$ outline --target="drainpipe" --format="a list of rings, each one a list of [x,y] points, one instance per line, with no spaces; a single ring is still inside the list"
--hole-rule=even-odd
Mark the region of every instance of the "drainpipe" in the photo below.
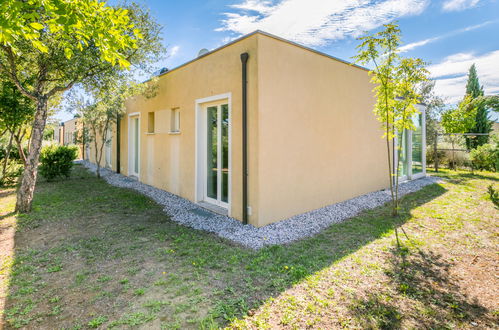
[[[120,141],[121,131],[120,127],[121,117],[118,113],[117,119],[116,138],[116,158],[117,156],[116,163],[116,172],[119,173],[120,173]]]
[[[243,224],[248,224],[248,185],[247,178],[248,174],[247,145],[247,62],[249,57],[249,53],[242,53],[240,57],[241,57],[242,67],[242,171],[243,175],[242,180],[242,192]]]

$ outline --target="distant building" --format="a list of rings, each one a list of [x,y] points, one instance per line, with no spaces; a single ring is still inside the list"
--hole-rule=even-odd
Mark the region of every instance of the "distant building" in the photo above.
[[[499,122],[494,122],[492,126],[492,132],[490,133],[494,134],[499,135]]]
[[[54,135],[54,139],[61,145],[78,145],[79,149],[79,153],[78,158],[81,159],[84,157],[84,150],[83,145],[81,141],[77,141],[77,136],[81,136],[81,134],[83,127],[80,118],[73,118],[73,119],[63,122],[59,125],[58,129],[55,130]]]

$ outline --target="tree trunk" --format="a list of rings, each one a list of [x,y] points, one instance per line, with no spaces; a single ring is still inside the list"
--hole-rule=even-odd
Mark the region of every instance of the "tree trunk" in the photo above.
[[[438,133],[435,133],[434,148],[434,164],[435,172],[438,172],[438,161],[439,163],[438,154]]]
[[[29,152],[26,161],[21,183],[17,195],[16,212],[26,213],[31,211],[33,196],[36,183],[39,158],[41,149],[44,129],[46,124],[47,112],[47,106],[48,100],[47,96],[40,96],[37,101],[37,107],[33,124]]]
[[[95,155],[96,171],[97,178],[101,178],[100,171],[100,163],[99,150],[95,125],[94,123],[92,128],[93,132],[93,135],[95,151]]]

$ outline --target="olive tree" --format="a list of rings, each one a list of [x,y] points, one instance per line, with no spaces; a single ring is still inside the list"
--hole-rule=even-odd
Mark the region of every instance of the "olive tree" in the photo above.
[[[30,212],[36,180],[42,139],[47,117],[48,104],[51,99],[78,84],[85,84],[101,79],[114,70],[124,70],[154,55],[148,43],[150,38],[157,40],[160,29],[147,13],[135,5],[113,6],[98,0],[74,0],[70,1],[42,0],[19,1],[15,0],[3,0],[0,4],[0,73],[8,78],[26,96],[35,102],[36,108],[31,126],[31,139],[25,167],[17,197],[16,210],[20,212]]]
[[[392,203],[392,215],[397,216],[399,203],[398,189],[399,177],[399,162],[392,165],[392,144],[398,133],[408,129],[414,129],[412,118],[418,111],[415,106],[420,102],[419,85],[428,79],[428,72],[425,68],[425,63],[419,58],[404,58],[399,55],[400,36],[401,32],[397,24],[385,24],[383,30],[360,38],[360,44],[357,48],[359,53],[354,57],[356,62],[366,65],[372,65],[373,69],[369,72],[374,88],[376,100],[374,107],[374,113],[377,119],[381,124],[383,131],[383,137],[386,142],[388,171]],[[397,147],[398,152],[400,160],[401,147]]]

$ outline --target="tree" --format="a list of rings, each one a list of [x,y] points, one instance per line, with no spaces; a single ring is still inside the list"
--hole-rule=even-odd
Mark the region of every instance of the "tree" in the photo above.
[[[454,168],[455,164],[455,156],[454,147],[459,137],[473,129],[475,123],[476,113],[478,108],[474,102],[473,104],[473,99],[471,95],[466,95],[465,99],[459,104],[457,108],[448,110],[443,112],[442,117],[441,124],[448,136],[452,144],[452,163],[449,167]]]
[[[445,100],[436,94],[434,89],[436,81],[430,80],[422,83],[419,88],[419,93],[421,96],[421,103],[426,104],[425,116],[426,114],[426,145],[434,145],[437,134],[441,131],[440,122],[441,115],[445,108]]]
[[[149,44],[150,40],[156,46],[160,29],[147,12],[132,4],[126,8],[118,6],[110,6],[103,2],[95,0],[74,0],[70,1],[48,0],[33,0],[27,1],[5,0],[0,3],[0,73],[10,79],[23,94],[35,102],[36,109],[31,127],[31,135],[29,151],[17,198],[16,210],[22,212],[30,211],[35,186],[42,139],[47,117],[47,107],[50,100],[57,95],[72,88],[75,84],[85,84],[101,79],[114,70],[126,70],[131,64],[138,64],[144,59],[156,55]]]
[[[400,162],[392,167],[392,150],[391,146],[398,133],[408,129],[414,129],[412,118],[418,111],[415,105],[420,102],[420,95],[417,89],[420,84],[427,80],[428,72],[425,68],[425,63],[419,58],[402,58],[398,52],[400,41],[400,30],[397,24],[385,24],[382,31],[359,38],[361,44],[357,46],[358,54],[354,57],[358,63],[366,64],[372,64],[375,68],[369,72],[374,88],[376,99],[374,112],[384,131],[383,137],[386,141],[389,179],[392,203],[392,215],[396,216],[398,212],[398,190]],[[397,150],[400,159],[400,146]]]
[[[96,174],[100,179],[100,174],[101,164],[104,146],[110,143],[111,139],[108,133],[125,111],[125,101],[129,98],[141,94],[148,98],[153,97],[156,90],[155,78],[145,83],[136,83],[131,75],[110,75],[107,79],[94,86],[89,86],[86,94],[91,96],[90,100],[80,95],[74,96],[71,103],[74,111],[76,111],[76,116],[80,117],[83,123],[84,127],[81,138],[86,143],[93,143],[95,162],[97,167]]]
[[[474,112],[475,112],[474,125],[469,129],[468,133],[490,133],[492,126],[491,122],[488,117],[488,109],[484,104],[479,104]],[[466,87],[466,96],[469,96],[472,100],[480,97],[484,95],[483,86],[480,86],[475,64],[473,64],[469,70],[468,79]],[[473,149],[479,146],[487,143],[489,139],[488,135],[481,136],[467,137],[466,142],[468,149]]]
[[[2,178],[6,177],[5,176],[13,144],[15,143],[18,149],[19,155],[24,164],[26,163],[26,158],[23,147],[23,142],[29,133],[29,124],[32,120],[36,109],[35,104],[31,99],[23,95],[13,83],[7,80],[0,81],[0,130],[2,130],[2,134],[9,134],[9,141],[7,145],[6,152],[2,165]]]

